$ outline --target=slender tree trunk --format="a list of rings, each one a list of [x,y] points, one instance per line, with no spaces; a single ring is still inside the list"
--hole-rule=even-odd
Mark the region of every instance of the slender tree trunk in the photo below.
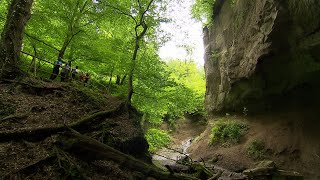
[[[3,31],[1,35],[0,46],[0,78],[13,78],[17,76],[20,72],[19,63],[19,57],[22,46],[23,35],[26,24],[29,19],[31,15],[31,9],[33,0],[12,0],[9,8],[5,25]]]
[[[142,21],[143,19],[143,17],[141,17],[141,23],[135,27],[136,36],[135,41],[135,46],[131,62],[131,66],[129,74],[128,91],[127,100],[127,104],[131,104],[131,101],[133,93],[133,77],[136,63],[137,55],[139,48],[139,44],[141,40],[145,35],[147,31],[148,28],[144,21]],[[138,29],[141,25],[143,28],[142,32],[138,34]],[[149,2],[152,3],[152,0]]]
[[[77,32],[76,33],[71,35],[71,36],[68,35],[65,40],[63,45],[59,51],[58,58],[59,58],[63,59],[64,57],[65,52],[70,44],[73,38],[79,33],[81,32],[79,31]]]
[[[111,93],[112,80],[114,68],[113,67],[110,73],[110,76],[108,86],[108,92]]]
[[[116,75],[116,84],[119,85],[120,85],[121,80],[121,76],[120,75]]]
[[[33,44],[34,55],[32,56],[32,60],[29,66],[28,73],[29,71],[35,74],[33,75],[36,76],[36,64],[37,54],[37,50],[35,44]]]
[[[36,68],[37,70],[36,65],[37,55],[37,51],[36,46],[32,47],[34,48],[34,55],[33,59],[34,63],[33,66],[34,64],[33,69],[34,76],[36,76]]]
[[[124,75],[121,80],[119,85],[123,85],[125,80],[127,76],[128,75]]]
[[[124,75],[121,79],[121,77],[122,76],[118,75],[116,77],[116,84],[119,85],[123,85],[124,82],[127,76],[128,75]]]
[[[64,43],[59,52],[58,57],[59,58],[63,59],[64,57],[65,52],[70,44],[74,37],[81,32],[81,30],[77,30],[76,27],[78,25],[81,18],[85,14],[83,14],[89,2],[90,1],[86,0],[82,6],[81,5],[79,14],[78,16],[76,12],[77,12],[80,5],[80,1],[78,0],[77,3],[77,4],[73,11],[73,16],[69,19],[71,19],[70,23],[68,26],[68,30],[69,30],[66,38],[65,39]]]
[[[136,41],[136,42],[133,55],[131,63],[131,66],[129,74],[128,91],[127,99],[127,103],[130,104],[131,104],[131,101],[133,93],[133,76],[135,68],[135,63],[137,56],[137,55],[139,48],[139,42],[140,40],[137,36]]]

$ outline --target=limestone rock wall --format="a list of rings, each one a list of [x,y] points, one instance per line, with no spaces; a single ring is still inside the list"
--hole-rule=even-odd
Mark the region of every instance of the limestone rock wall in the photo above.
[[[239,0],[235,1],[229,0],[218,0],[214,8],[214,19],[211,26],[204,29],[205,61],[205,68],[207,85],[205,106],[209,112],[226,111],[241,111],[244,109],[251,111],[258,111],[272,106],[274,100],[280,99],[285,96],[290,96],[299,91],[301,85],[306,85],[308,90],[314,92],[314,88],[320,83],[314,77],[320,74],[320,61],[319,57],[320,43],[320,18],[314,18],[320,16],[320,2],[316,0],[301,1],[297,0]]]

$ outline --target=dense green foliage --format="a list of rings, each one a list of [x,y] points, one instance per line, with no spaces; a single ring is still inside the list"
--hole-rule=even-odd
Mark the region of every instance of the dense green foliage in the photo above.
[[[198,68],[196,64],[191,62],[183,62],[179,60],[173,60],[166,63],[161,60],[158,54],[159,47],[163,42],[164,37],[157,38],[160,23],[169,21],[166,17],[162,16],[167,4],[166,1],[154,0],[123,0],[119,1],[113,0],[109,1],[103,0],[96,1],[88,0],[36,0],[33,4],[31,17],[26,26],[22,51],[28,55],[22,53],[20,66],[23,70],[32,72],[36,77],[49,78],[53,64],[57,57],[62,57],[64,63],[71,62],[73,67],[78,65],[80,72],[89,72],[91,77],[89,87],[95,90],[88,92],[95,99],[94,92],[101,92],[126,98],[130,84],[130,75],[133,79],[133,89],[132,104],[144,114],[145,125],[150,128],[159,126],[164,119],[173,121],[187,113],[204,112],[203,106],[205,86],[204,73],[203,68]],[[2,0],[0,6],[0,25],[2,29],[6,18],[6,14],[9,0]],[[147,137],[152,133],[164,135],[152,128]],[[137,38],[145,29],[146,33],[137,42]],[[36,62],[32,63],[32,56],[37,56]],[[163,137],[159,135],[154,137]]]
[[[226,146],[233,143],[238,143],[245,132],[247,128],[247,125],[243,123],[235,121],[236,120],[220,119],[214,124],[211,131],[210,140],[209,144],[212,145],[214,145],[220,143],[224,146]]]
[[[174,60],[157,67],[152,63],[150,68],[155,68],[151,71],[146,71],[142,72],[149,78],[142,79],[138,83],[136,91],[136,95],[133,100],[135,106],[143,112],[145,113],[146,120],[153,125],[160,125],[164,117],[166,117],[168,121],[173,121],[186,113],[202,112],[204,111],[203,107],[205,88],[204,71],[198,69],[195,63],[187,63],[178,60]],[[149,72],[151,74],[146,74],[145,72]]]
[[[195,2],[193,6],[192,7],[192,15],[197,21],[201,21],[202,23],[206,25],[211,23],[212,21],[213,10],[213,6],[215,2],[215,0],[195,0]]]
[[[157,129],[152,128],[147,131],[146,135],[145,135],[147,140],[149,144],[149,151],[153,152],[162,147],[166,146],[170,144],[170,136],[164,131]]]
[[[258,139],[255,139],[251,141],[247,146],[247,152],[249,156],[256,159],[260,159],[264,157],[265,155],[265,147],[264,142]]]

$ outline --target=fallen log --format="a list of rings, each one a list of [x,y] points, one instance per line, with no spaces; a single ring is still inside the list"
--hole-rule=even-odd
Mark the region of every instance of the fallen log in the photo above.
[[[192,163],[193,169],[195,169],[197,171],[199,175],[198,176],[202,179],[207,179],[213,176],[214,175],[213,172],[212,172],[207,168],[203,165],[199,163],[194,163],[193,165]]]
[[[165,165],[165,166],[169,171],[171,173],[175,173],[173,172],[178,173],[189,173],[191,170],[192,169],[188,166],[177,164],[173,165]]]
[[[256,178],[262,176],[272,176],[277,177],[275,176],[283,177],[291,179],[303,179],[303,177],[300,173],[292,171],[278,170],[274,168],[270,167],[257,167],[257,168],[245,170],[243,173],[244,174],[248,176],[250,178]]]
[[[220,178],[223,172],[221,171],[220,171],[215,174],[210,178],[207,180],[216,180]]]
[[[88,162],[91,162],[95,160],[111,160],[115,162],[132,170],[138,171],[142,173],[148,177],[153,177],[157,179],[184,179],[188,180],[193,179],[198,179],[193,177],[172,173],[164,171],[155,167],[154,165],[148,164],[133,157],[114,149],[107,145],[101,143],[89,137],[82,135],[77,132],[72,130],[65,133],[62,137],[60,144],[61,148],[78,157],[78,158]]]
[[[65,131],[68,127],[69,127],[78,131],[82,133],[88,132],[94,128],[93,124],[98,124],[104,121],[106,117],[107,118],[110,118],[115,117],[121,113],[124,109],[124,104],[122,103],[117,107],[108,111],[103,111],[95,113],[80,120],[76,122],[67,125],[63,124],[58,126],[50,127],[44,127],[28,129],[20,129],[16,130],[4,131],[0,132],[0,142],[17,141],[19,141],[23,139],[25,140],[32,141],[37,141],[45,139],[45,138],[57,133]]]

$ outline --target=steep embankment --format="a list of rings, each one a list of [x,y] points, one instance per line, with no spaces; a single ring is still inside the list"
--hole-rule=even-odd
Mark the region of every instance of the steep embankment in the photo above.
[[[49,83],[32,79],[24,79],[20,81],[0,81],[0,177],[6,179],[41,179],[45,178],[54,179],[90,179],[126,179],[143,177],[145,175],[134,173],[138,168],[125,168],[134,162],[144,166],[143,161],[132,160],[132,157],[128,157],[120,152],[131,155],[138,159],[150,162],[148,155],[148,145],[145,139],[139,123],[140,114],[132,108],[127,109],[122,101],[115,97],[105,96],[80,85],[53,82]],[[72,128],[86,135],[88,139],[76,135],[67,128]],[[109,145],[105,147],[102,143]],[[121,163],[126,164],[121,167]]]
[[[237,121],[245,123],[249,128],[241,139],[239,143],[223,146],[220,144],[209,146],[211,130],[217,119],[215,118],[209,121],[207,128],[202,134],[197,137],[188,150],[188,152],[193,159],[198,160],[202,159],[213,164],[233,171],[240,172],[247,169],[255,168],[258,162],[265,160],[270,160],[274,162],[277,168],[289,171],[301,173],[303,175],[307,177],[315,177],[320,176],[320,146],[318,138],[320,135],[320,131],[313,131],[310,128],[310,123],[308,127],[301,127],[301,114],[296,112],[290,112],[286,113],[278,113],[274,114],[250,117],[241,117],[237,116],[231,117],[227,117],[227,119],[233,119]],[[251,149],[255,142],[261,143],[261,147],[255,147]],[[309,133],[305,133],[304,128],[310,129]],[[255,154],[250,154],[253,150]],[[315,124],[319,127],[320,124]]]
[[[254,159],[248,158],[245,152],[246,144],[256,138],[261,139],[269,153],[266,158],[275,161],[278,167],[302,172],[307,175],[311,174],[319,176],[320,166],[319,162],[320,144],[319,124],[320,86],[320,31],[320,1],[314,0],[307,1],[293,0],[262,0],[258,1],[246,0],[237,1],[227,0],[217,0],[214,7],[213,24],[209,27],[204,29],[205,61],[206,81],[207,85],[205,101],[206,108],[211,115],[220,112],[236,113],[243,112],[248,115],[247,120],[250,128],[246,136],[239,144],[228,148],[210,147],[205,144],[194,144],[192,148],[196,154],[212,158],[213,154],[223,153],[223,159],[218,161],[219,165],[239,170],[253,166]],[[203,136],[209,139],[210,126]]]

